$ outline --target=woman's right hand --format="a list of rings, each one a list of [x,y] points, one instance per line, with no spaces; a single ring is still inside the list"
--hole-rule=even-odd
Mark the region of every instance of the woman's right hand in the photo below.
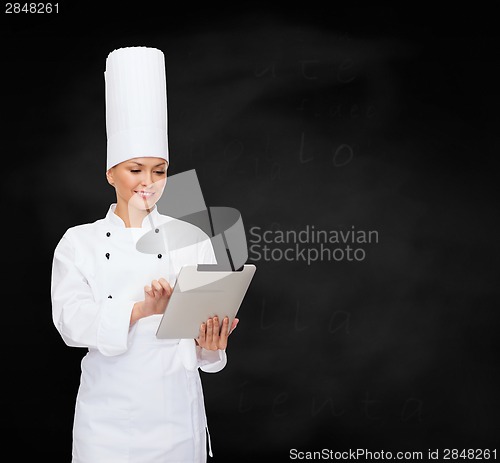
[[[156,314],[162,314],[165,310],[173,290],[167,280],[161,277],[159,280],[153,280],[150,286],[144,286],[144,301],[138,302],[134,305],[132,312],[130,326],[139,319]]]

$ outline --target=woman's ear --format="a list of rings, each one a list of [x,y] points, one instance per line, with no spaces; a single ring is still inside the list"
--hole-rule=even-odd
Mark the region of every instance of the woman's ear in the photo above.
[[[114,186],[113,169],[114,168],[111,168],[106,171],[106,176],[107,180],[110,185]]]

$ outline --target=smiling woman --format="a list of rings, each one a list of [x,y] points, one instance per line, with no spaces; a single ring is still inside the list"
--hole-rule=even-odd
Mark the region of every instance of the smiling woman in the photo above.
[[[118,164],[110,168],[106,173],[107,181],[116,189],[117,202],[115,213],[123,219],[127,227],[140,227],[144,218],[155,205],[162,195],[166,182],[166,175],[168,166],[168,162],[162,158],[152,157],[145,157],[143,158],[134,158]]]
[[[73,463],[119,462],[144,463],[167,461],[198,463],[206,461],[207,424],[199,369],[208,372],[218,372],[227,365],[226,349],[229,333],[236,327],[237,319],[229,326],[229,319],[215,316],[200,325],[199,336],[195,339],[158,339],[155,334],[172,292],[172,287],[183,265],[217,263],[210,238],[198,227],[158,213],[156,204],[164,192],[169,161],[166,125],[166,87],[163,52],[142,46],[115,50],[108,56],[106,74],[106,116],[108,140],[106,178],[116,191],[116,203],[110,206],[105,218],[68,229],[55,249],[52,276],[52,311],[54,324],[67,345],[88,348],[82,363],[81,381],[76,402],[73,431]],[[159,250],[152,254],[140,252],[136,245],[139,238],[152,230]],[[177,251],[174,257],[168,250],[177,233],[194,237],[193,244]],[[162,225],[168,222],[176,225],[169,234]]]

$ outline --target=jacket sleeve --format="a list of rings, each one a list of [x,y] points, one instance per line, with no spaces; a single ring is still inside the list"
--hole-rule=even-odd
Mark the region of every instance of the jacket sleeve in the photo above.
[[[95,301],[92,290],[86,277],[75,263],[75,247],[65,234],[55,249],[52,268],[51,291],[53,323],[67,346],[94,348],[99,350],[103,355],[110,356],[121,354],[127,350],[127,344],[131,312],[135,301],[121,301],[117,299],[108,299],[102,302]],[[124,310],[125,304],[129,310]]]
[[[201,348],[198,346],[196,346],[196,350],[198,363],[199,368],[203,371],[209,373],[215,373],[220,371],[226,366],[227,362],[227,355],[225,350],[221,350],[213,351]]]
[[[212,351],[196,346],[196,355],[198,367],[204,372],[213,373],[220,371],[227,365],[227,356],[225,350]],[[199,262],[207,264],[213,264],[217,263],[211,240],[207,239],[201,243],[200,249]]]

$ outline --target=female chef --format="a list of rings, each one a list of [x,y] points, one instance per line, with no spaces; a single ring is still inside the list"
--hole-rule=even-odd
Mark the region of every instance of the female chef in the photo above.
[[[76,402],[73,430],[73,463],[113,463],[206,462],[207,423],[199,368],[206,372],[218,372],[225,366],[228,335],[236,327],[237,319],[230,328],[227,320],[210,319],[201,325],[198,339],[157,339],[155,333],[182,264],[216,263],[211,241],[198,227],[181,221],[174,229],[192,244],[165,254],[164,245],[169,239],[161,225],[176,219],[160,214],[155,206],[165,187],[169,158],[167,136],[166,85],[164,55],[160,50],[144,47],[130,47],[115,50],[108,55],[105,75],[106,93],[107,164],[106,179],[115,188],[116,200],[102,220],[69,228],[56,246],[53,262],[51,295],[54,324],[67,345],[89,348],[81,364],[81,379]],[[158,254],[140,253],[135,245],[141,236],[153,229],[158,236]]]

